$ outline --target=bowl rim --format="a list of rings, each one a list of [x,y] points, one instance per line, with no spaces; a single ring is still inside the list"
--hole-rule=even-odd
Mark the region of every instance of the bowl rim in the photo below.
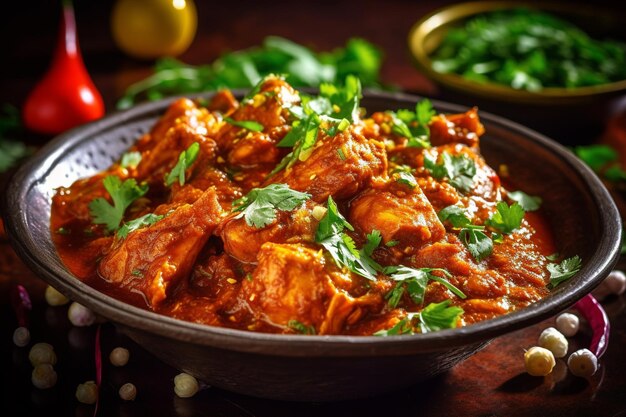
[[[430,352],[484,342],[493,338],[536,323],[550,317],[572,305],[599,284],[600,278],[607,275],[618,260],[621,237],[621,222],[618,210],[609,193],[600,180],[590,169],[563,146],[537,132],[502,117],[481,111],[481,121],[513,131],[547,150],[567,165],[587,189],[598,213],[602,237],[596,250],[590,258],[585,260],[579,275],[579,284],[569,292],[561,291],[519,310],[488,320],[462,327],[423,334],[392,337],[332,335],[292,335],[261,333],[206,325],[173,318],[131,305],[109,296],[85,284],[66,270],[57,269],[34,254],[37,246],[30,231],[26,216],[25,197],[55,166],[55,162],[68,150],[106,130],[140,118],[155,117],[163,112],[172,101],[182,96],[177,96],[138,105],[130,109],[113,113],[99,120],[74,129],[54,138],[21,166],[13,176],[0,202],[6,229],[11,244],[17,253],[36,274],[68,296],[121,326],[183,342],[235,351],[276,356],[305,357],[353,357],[411,355],[420,352]],[[366,91],[363,95],[372,100],[379,99],[397,101],[401,104],[414,104],[423,97],[397,92]],[[435,108],[446,108],[452,111],[467,110],[467,107],[432,99]],[[190,98],[209,97],[214,93],[185,95]]]
[[[436,71],[432,68],[430,57],[424,46],[424,39],[434,30],[439,27],[464,20],[477,14],[520,7],[551,12],[569,12],[581,14],[586,10],[592,14],[601,12],[607,14],[608,10],[581,4],[557,3],[552,1],[536,3],[525,1],[503,0],[483,2],[473,1],[453,4],[441,7],[427,14],[418,20],[411,28],[408,35],[408,45],[414,62],[419,69],[436,82],[461,92],[470,92],[484,98],[496,98],[504,100],[538,104],[551,104],[555,102],[581,101],[591,96],[610,96],[626,92],[626,79],[598,85],[572,88],[560,87],[546,87],[536,92],[521,89],[517,89],[493,82],[487,82],[481,83],[469,80],[457,74],[451,73],[443,73]]]

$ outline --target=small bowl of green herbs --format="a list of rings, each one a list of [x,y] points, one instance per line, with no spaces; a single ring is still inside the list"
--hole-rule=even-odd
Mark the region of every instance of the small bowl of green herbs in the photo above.
[[[601,130],[601,126],[616,99],[626,94],[626,27],[623,13],[573,3],[537,3],[498,1],[461,3],[442,8],[424,17],[414,25],[409,36],[409,46],[418,69],[440,86],[444,98],[471,104],[478,104],[481,109],[503,114],[566,143],[582,143],[591,141]]]

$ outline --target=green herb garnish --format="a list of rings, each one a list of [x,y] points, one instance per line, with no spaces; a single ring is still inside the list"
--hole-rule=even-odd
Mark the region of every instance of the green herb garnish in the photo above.
[[[142,156],[140,152],[127,152],[122,156],[120,164],[122,167],[126,168],[133,167],[131,168],[137,167],[140,162],[142,158]]]
[[[457,206],[448,206],[440,211],[438,214],[439,219],[443,222],[447,220],[456,228],[459,229],[459,237],[475,260],[479,262],[489,256],[493,251],[493,240],[484,233],[485,227],[471,224],[470,219],[466,216],[464,210]]]
[[[547,268],[550,273],[550,280],[548,285],[552,288],[567,280],[577,273],[582,267],[582,262],[579,256],[576,255],[570,258],[563,260],[560,264],[554,263],[547,264]]]
[[[439,303],[431,303],[420,312],[416,313],[406,313],[408,315],[391,328],[387,330],[380,330],[373,335],[383,337],[407,334],[414,334],[416,329],[421,333],[426,333],[445,329],[456,328],[459,318],[464,312],[462,308],[455,306],[449,306],[451,302],[449,299]]]
[[[380,233],[376,230],[366,236],[367,242],[361,250],[357,250],[354,240],[349,235],[345,234],[343,229],[354,230],[339,211],[333,199],[329,195],[328,200],[328,210],[320,222],[316,232],[315,241],[323,246],[329,253],[338,267],[345,267],[351,271],[368,279],[375,280],[377,271],[383,269],[371,257],[373,250],[380,244],[381,238]]]
[[[145,184],[138,185],[134,178],[128,179],[123,182],[119,177],[110,175],[104,178],[103,183],[105,188],[113,200],[113,206],[104,198],[97,198],[90,202],[89,208],[94,224],[102,224],[106,226],[107,231],[111,232],[117,230],[123,218],[126,209],[137,199],[146,194],[149,187]]]
[[[428,155],[424,155],[424,166],[431,174],[434,178],[439,180],[447,178],[449,183],[454,187],[459,190],[466,193],[470,191],[474,183],[473,179],[476,174],[476,167],[474,161],[464,154],[452,156],[446,152],[440,154],[441,163]]]
[[[10,136],[18,134],[22,127],[19,112],[16,108],[5,103],[2,107],[2,114],[0,114],[0,173],[7,171],[18,163],[22,159],[32,154],[33,149],[27,146],[22,142],[10,137]]]
[[[467,20],[462,27],[450,29],[432,57],[432,67],[436,72],[458,74],[469,80],[480,82],[492,82],[530,91],[538,91],[546,87],[573,88],[603,84],[626,79],[626,43],[608,40],[601,41],[593,39],[578,27],[551,14],[522,8],[482,14]]]
[[[291,329],[301,334],[311,335],[315,335],[316,333],[315,327],[311,325],[310,326],[306,325],[301,322],[297,320],[290,320],[287,325]]]
[[[234,201],[232,212],[240,212],[235,218],[239,218],[243,217],[248,225],[258,228],[264,227],[272,223],[276,218],[276,210],[289,211],[293,210],[311,197],[309,193],[304,193],[290,189],[286,184],[271,184],[264,188],[254,188],[245,196]]]
[[[154,74],[143,80],[130,86],[123,97],[117,104],[117,108],[128,108],[140,99],[145,98],[153,100],[176,94],[213,91],[223,88],[253,88],[267,74],[286,74],[287,83],[295,87],[319,87],[320,83],[342,84],[350,74],[357,76],[366,87],[380,87],[379,76],[382,54],[375,46],[362,39],[354,38],[350,39],[343,48],[339,48],[330,53],[316,53],[305,47],[283,38],[272,36],[264,39],[262,46],[227,53],[211,64],[199,66],[187,65],[175,59],[167,58],[157,61]]]
[[[416,180],[413,174],[414,170],[410,167],[405,165],[397,166],[391,173],[395,181],[406,186],[411,189],[414,189],[418,185]]]
[[[531,196],[521,191],[515,191],[511,192],[508,192],[508,197],[519,204],[523,210],[527,212],[531,211],[535,211],[539,209],[542,203],[541,197],[535,196]]]
[[[510,206],[503,202],[498,202],[496,206],[497,210],[486,222],[488,226],[503,234],[509,234],[520,227],[523,218],[526,213],[519,203],[515,203]]]
[[[178,178],[179,185],[182,186],[185,184],[185,173],[187,169],[194,163],[197,158],[199,151],[200,147],[199,143],[195,142],[186,149],[186,150],[180,153],[179,158],[177,163],[174,167],[166,177],[165,182],[166,186],[171,186]]]
[[[460,298],[466,298],[465,294],[446,279],[432,273],[437,271],[449,279],[451,276],[447,270],[439,268],[421,268],[417,269],[399,265],[384,268],[383,272],[388,275],[393,281],[398,281],[393,290],[387,293],[388,303],[392,308],[396,307],[403,293],[406,291],[413,302],[419,305],[423,303],[426,287],[429,281],[435,281],[440,283]]]
[[[238,121],[233,119],[229,117],[224,117],[224,121],[234,126],[240,127],[254,132],[261,132],[264,130],[264,126],[256,121],[244,120]]]
[[[129,233],[144,227],[152,225],[164,218],[164,215],[156,215],[152,213],[149,213],[145,215],[133,220],[124,223],[119,229],[116,234],[118,238],[122,239],[126,238]]]

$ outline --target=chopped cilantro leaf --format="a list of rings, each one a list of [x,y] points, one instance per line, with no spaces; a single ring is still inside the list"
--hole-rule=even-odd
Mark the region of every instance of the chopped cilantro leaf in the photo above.
[[[413,170],[409,167],[405,165],[403,165],[396,168],[392,171],[392,176],[397,183],[405,185],[411,189],[414,189],[418,185],[416,180],[413,174]]]
[[[456,228],[462,228],[472,223],[466,216],[464,211],[460,206],[450,205],[441,210],[438,214],[439,219],[443,222],[448,221]]]
[[[466,193],[470,191],[474,183],[473,179],[476,174],[476,167],[474,161],[464,154],[452,156],[448,152],[444,152],[440,155],[442,162],[438,164],[436,159],[424,154],[424,167],[429,170],[432,176],[436,179],[440,179],[447,178],[449,183],[457,189]]]
[[[90,202],[89,208],[94,224],[104,224],[109,232],[114,231],[118,228],[123,218],[126,209],[137,199],[145,195],[149,187],[145,184],[137,185],[135,178],[128,179],[122,182],[120,178],[116,176],[111,175],[104,178],[103,183],[105,188],[113,200],[113,206],[105,199],[101,197],[97,198]]]
[[[596,172],[600,172],[605,167],[609,164],[618,161],[619,157],[617,151],[608,145],[590,145],[588,146],[578,146],[574,148],[574,153],[593,170]]]
[[[272,184],[264,188],[254,188],[245,196],[233,202],[233,208],[232,212],[241,212],[236,218],[243,217],[248,225],[258,228],[264,227],[271,223],[276,219],[276,210],[289,211],[293,210],[311,197],[309,193],[304,193],[290,189],[286,184]]]
[[[156,215],[153,213],[149,213],[145,215],[131,221],[127,222],[122,225],[117,232],[117,237],[121,239],[126,238],[129,233],[144,227],[152,225],[165,217],[162,215]]]
[[[539,209],[542,203],[541,197],[535,196],[531,196],[521,191],[514,191],[508,193],[508,197],[512,200],[516,202],[521,206],[523,210],[527,212],[531,211],[535,211]]]
[[[386,112],[392,117],[392,131],[397,135],[407,138],[407,147],[411,147],[430,148],[430,130],[428,125],[435,113],[432,107],[432,103],[427,99],[423,99],[416,103],[415,113],[408,110],[399,110],[396,112]]]
[[[392,241],[388,241],[385,245],[387,247],[393,247],[399,244],[400,242],[397,240],[390,240]]]
[[[315,327],[311,325],[309,326],[308,326],[301,322],[297,320],[290,320],[288,323],[288,327],[297,332],[303,334],[312,335],[316,334],[316,332]]]
[[[326,213],[319,223],[315,238],[316,242],[322,245],[329,253],[338,267],[346,267],[351,271],[368,279],[375,280],[377,272],[381,267],[370,257],[372,252],[380,244],[381,237],[379,231],[374,231],[367,236],[367,243],[360,251],[356,249],[356,245],[351,237],[344,233],[344,229],[354,230],[339,211],[333,199],[329,195],[328,202],[328,209]]]
[[[425,307],[422,311],[415,313],[407,313],[407,316],[401,320],[389,329],[377,331],[374,335],[383,337],[415,333],[415,329],[419,329],[420,333],[425,333],[447,329],[456,328],[460,315],[464,312],[462,308],[455,306],[449,306],[451,302],[449,299],[439,303],[432,303]]]
[[[483,232],[474,228],[462,228],[459,234],[459,237],[476,261],[480,262],[487,257],[493,252],[493,241]]]
[[[577,273],[581,269],[582,263],[580,257],[576,255],[570,258],[563,260],[560,264],[552,263],[548,264],[547,268],[550,273],[550,277],[549,286],[552,288],[567,280]]]
[[[264,126],[256,121],[244,120],[238,121],[233,119],[229,117],[224,117],[224,121],[234,126],[239,127],[255,132],[261,132],[264,130]]]
[[[174,168],[170,172],[167,176],[165,182],[166,186],[171,186],[178,178],[179,185],[182,186],[185,184],[185,172],[195,161],[198,155],[200,147],[199,143],[195,142],[186,149],[186,150],[180,153],[178,161]]]
[[[487,225],[499,232],[503,234],[508,234],[520,227],[523,218],[526,213],[519,203],[515,203],[510,206],[505,202],[500,202],[496,206],[497,210],[486,222]]]
[[[422,333],[426,333],[445,329],[456,328],[460,315],[464,312],[462,308],[455,306],[450,307],[451,300],[446,300],[439,303],[431,303],[420,312],[420,329]]]
[[[133,167],[131,168],[137,167],[140,162],[142,158],[142,156],[140,152],[127,152],[122,156],[120,164],[122,167],[126,168]]]
[[[421,268],[417,269],[399,265],[384,268],[383,272],[388,275],[392,280],[399,281],[392,292],[401,291],[400,295],[394,294],[389,298],[389,305],[395,309],[402,293],[401,288],[405,288],[411,299],[415,304],[422,305],[425,292],[428,281],[432,280],[440,283],[453,293],[461,298],[466,298],[465,294],[446,279],[432,273],[436,271],[447,277],[451,276],[447,270],[439,268]]]

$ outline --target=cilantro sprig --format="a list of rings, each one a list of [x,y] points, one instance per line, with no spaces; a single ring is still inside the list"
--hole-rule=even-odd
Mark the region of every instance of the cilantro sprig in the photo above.
[[[166,177],[165,182],[166,186],[170,186],[178,180],[180,187],[184,185],[186,180],[185,175],[187,169],[194,163],[198,156],[200,147],[199,143],[195,142],[185,150],[180,153],[179,158],[177,163],[174,167]]]
[[[395,308],[400,300],[405,291],[406,291],[413,302],[419,305],[423,304],[427,283],[432,280],[440,283],[460,298],[465,299],[466,295],[459,289],[448,281],[446,278],[450,278],[451,274],[446,270],[441,268],[421,268],[417,269],[401,265],[397,266],[392,266],[384,268],[383,272],[388,275],[393,280],[398,282],[394,288],[386,296],[390,307]],[[444,275],[446,279],[432,273],[438,272]]]
[[[436,114],[429,99],[423,99],[416,103],[415,113],[405,109],[394,112],[391,111],[387,112],[391,117],[392,123],[392,132],[399,136],[407,138],[407,147],[430,148],[430,131],[429,124],[432,118]]]
[[[297,320],[290,320],[287,324],[288,327],[298,333],[308,335],[315,335],[316,333],[315,327],[311,325],[307,325]]]
[[[453,227],[459,229],[459,238],[464,244],[470,253],[478,263],[493,253],[493,240],[484,233],[486,227],[471,224],[471,220],[466,215],[462,208],[452,205],[441,210],[438,214],[439,219],[443,222],[447,220],[451,223]]]
[[[496,206],[496,211],[486,222],[487,225],[502,234],[509,234],[520,227],[523,217],[524,219],[525,212],[521,205],[517,203],[515,203],[509,206],[506,202],[499,202]]]
[[[289,168],[299,161],[306,161],[312,153],[319,137],[319,132],[323,129],[328,136],[335,136],[338,132],[342,132],[358,119],[362,92],[361,85],[359,79],[353,76],[348,76],[343,87],[327,83],[320,84],[320,95],[315,98],[303,95],[302,106],[289,109],[296,118],[292,124],[290,132],[276,145],[280,147],[293,147],[292,151],[283,158],[269,175],[271,176],[285,168]]]
[[[618,152],[612,147],[608,145],[597,145],[579,146],[574,148],[574,153],[594,171],[600,176],[606,180],[615,183],[621,183],[626,182],[626,173],[621,166]]]
[[[271,184],[264,188],[254,188],[245,196],[234,201],[232,212],[240,212],[235,218],[239,218],[243,217],[248,225],[258,228],[262,228],[272,223],[276,218],[277,210],[285,211],[289,211],[293,210],[311,197],[310,194],[290,189],[287,184]]]
[[[567,280],[573,276],[580,270],[582,266],[582,262],[579,256],[577,255],[570,258],[564,260],[560,263],[548,263],[547,268],[550,273],[550,280],[548,285],[552,288]]]
[[[451,155],[445,151],[440,154],[441,163],[434,158],[428,155],[424,154],[424,166],[431,174],[434,178],[439,180],[447,178],[449,183],[457,189],[465,193],[470,191],[474,183],[474,177],[476,174],[476,166],[474,161],[465,154],[457,155]]]
[[[94,224],[101,224],[105,225],[107,231],[110,232],[117,230],[123,219],[125,211],[133,202],[147,193],[148,189],[148,184],[142,184],[138,185],[134,178],[128,179],[122,182],[120,178],[116,176],[110,175],[103,179],[103,184],[113,201],[113,206],[105,199],[101,197],[95,199],[89,203],[89,208]]]
[[[18,135],[22,127],[20,119],[20,115],[18,109],[8,104],[3,104],[0,114],[0,173],[4,172],[16,165],[19,161],[32,153],[33,149],[27,146],[22,142],[13,138],[14,136]]]
[[[451,302],[449,299],[439,303],[432,303],[425,307],[422,311],[415,313],[407,313],[407,316],[401,320],[395,325],[389,329],[377,331],[374,335],[383,337],[408,334],[415,334],[417,329],[421,333],[425,333],[447,329],[456,328],[459,318],[464,312],[463,308],[456,306],[450,306]]]
[[[375,230],[366,236],[367,241],[361,250],[357,249],[354,240],[343,231],[346,229],[353,231],[354,229],[347,221],[339,211],[336,204],[330,195],[327,204],[328,208],[326,213],[320,221],[316,232],[315,241],[320,244],[326,249],[333,259],[338,267],[345,267],[351,271],[370,280],[375,280],[378,272],[383,268],[371,258],[373,250],[379,245],[382,238],[379,232]]]
[[[133,220],[124,223],[117,231],[116,236],[121,239],[125,239],[128,235],[130,233],[141,228],[152,225],[164,218],[164,215],[157,215],[153,213],[149,213],[145,215]]]

